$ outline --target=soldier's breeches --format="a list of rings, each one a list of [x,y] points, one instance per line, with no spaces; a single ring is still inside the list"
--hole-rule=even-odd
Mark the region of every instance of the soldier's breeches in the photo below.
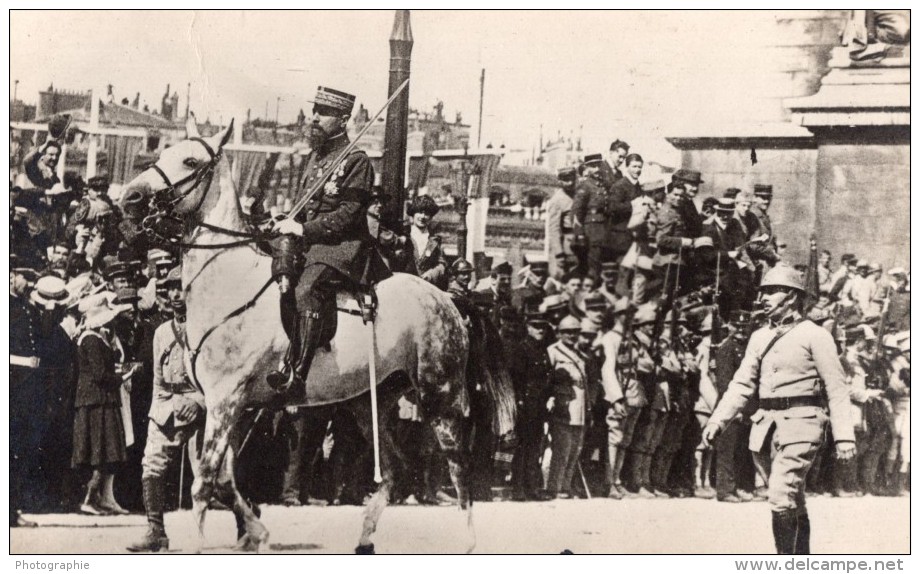
[[[142,464],[142,478],[163,477],[170,464],[181,462],[182,449],[188,444],[189,458],[193,472],[197,476],[198,466],[197,462],[201,447],[200,442],[203,438],[203,427],[204,417],[200,417],[202,424],[194,424],[176,429],[167,427],[163,427],[150,420],[148,427],[148,437],[146,442]]]
[[[607,416],[606,420],[607,426],[607,442],[609,447],[620,447],[624,448],[629,447],[633,439],[641,408],[627,406],[625,415],[621,417]]]
[[[812,443],[794,443],[779,447],[774,444],[771,452],[764,452],[754,453],[755,461],[758,471],[766,478],[768,487],[768,501],[772,511],[777,512],[796,509],[803,512],[805,508],[805,498],[804,494],[805,480],[809,470],[813,463],[821,445]]]

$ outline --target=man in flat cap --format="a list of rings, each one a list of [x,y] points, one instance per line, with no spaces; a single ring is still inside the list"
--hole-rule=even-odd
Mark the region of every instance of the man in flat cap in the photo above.
[[[565,167],[557,171],[557,177],[561,185],[546,203],[546,236],[549,248],[549,276],[556,276],[560,267],[560,260],[573,253],[572,248],[572,234],[573,230],[572,213],[573,199],[577,182],[577,170],[573,167]]]
[[[275,389],[286,391],[293,388],[301,393],[325,324],[335,316],[335,290],[332,284],[337,278],[356,283],[364,282],[369,257],[375,256],[367,226],[367,210],[372,199],[374,172],[366,153],[356,148],[338,163],[334,163],[349,144],[346,128],[356,96],[321,86],[317,90],[309,132],[312,151],[305,159],[304,175],[299,185],[299,198],[308,193],[323,176],[330,176],[297,217],[278,220],[274,229],[283,235],[275,255],[273,274],[282,284],[282,320],[291,342],[283,371],[275,371],[268,376],[268,383]],[[380,260],[376,268],[386,267]]]
[[[749,257],[744,246],[747,240],[739,223],[734,217],[736,210],[735,201],[726,197],[718,199],[714,207],[715,215],[710,223],[703,225],[702,237],[710,237],[713,243],[712,250],[698,249],[698,259],[701,264],[702,280],[706,285],[714,285],[717,275],[719,283],[719,291],[718,298],[721,316],[726,318],[734,309],[750,309],[756,294],[754,287],[753,263]]]
[[[685,200],[681,205],[681,212],[686,222],[691,237],[700,236],[703,218],[696,206],[695,199],[698,194],[700,185],[704,182],[699,171],[681,168],[677,170],[672,176],[672,184],[679,184],[683,187]]]

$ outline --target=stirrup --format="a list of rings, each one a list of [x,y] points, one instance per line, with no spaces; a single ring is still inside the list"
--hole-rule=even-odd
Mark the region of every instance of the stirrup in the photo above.
[[[267,384],[275,391],[281,393],[287,392],[293,385],[294,380],[293,371],[286,373],[282,370],[276,370],[269,373],[266,377]]]

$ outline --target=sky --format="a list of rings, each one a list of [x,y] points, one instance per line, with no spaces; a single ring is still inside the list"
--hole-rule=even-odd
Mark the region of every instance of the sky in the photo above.
[[[770,113],[761,97],[772,65],[764,49],[775,38],[777,14],[768,12],[689,12],[413,11],[410,18],[415,42],[411,62],[410,107],[430,112],[440,99],[450,120],[460,111],[476,142],[481,68],[486,70],[482,142],[529,150],[538,143],[541,123],[545,137],[581,133],[587,151],[603,151],[615,137],[628,140],[647,158],[674,162],[675,152],[662,138],[701,132],[718,123],[742,122]],[[37,101],[37,92],[53,82],[56,88],[84,90],[113,84],[117,101],[141,91],[141,102],[157,108],[168,83],[180,95],[180,109],[184,110],[187,82],[191,82],[191,108],[202,119],[225,123],[232,117],[243,118],[249,108],[253,117],[274,117],[277,105],[281,123],[292,122],[301,108],[308,110],[317,85],[327,85],[355,94],[373,114],[386,100],[393,10],[379,11],[251,11],[11,12],[10,89],[29,104]]]

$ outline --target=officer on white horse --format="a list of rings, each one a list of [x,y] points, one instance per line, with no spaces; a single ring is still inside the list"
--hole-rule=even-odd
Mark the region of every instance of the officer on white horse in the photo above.
[[[335,285],[350,282],[354,285],[367,284],[369,272],[386,268],[373,246],[367,223],[367,209],[372,201],[374,171],[365,152],[355,149],[336,165],[336,161],[349,143],[346,128],[356,96],[320,86],[315,97],[309,136],[313,150],[305,159],[304,176],[299,186],[298,199],[302,199],[332,169],[332,174],[295,217],[275,221],[274,230],[284,236],[277,241],[272,272],[282,287],[282,322],[291,342],[283,370],[270,373],[266,381],[275,390],[298,395],[302,393],[314,354],[335,319]]]

